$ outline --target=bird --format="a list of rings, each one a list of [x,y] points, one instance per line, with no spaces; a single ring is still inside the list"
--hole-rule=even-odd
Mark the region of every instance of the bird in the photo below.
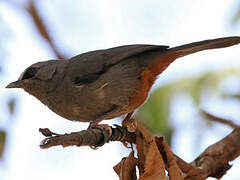
[[[131,117],[132,113],[146,101],[151,88],[158,76],[173,62],[177,59],[190,54],[209,49],[224,48],[240,43],[240,36],[232,36],[195,42],[171,48],[164,45],[157,45],[139,44],[127,45],[106,49],[87,52],[73,57],[67,60],[51,60],[38,62],[28,67],[20,76],[17,80],[7,85],[6,88],[19,88],[23,89],[30,94],[35,97],[55,113],[69,120],[92,123],[96,125],[103,120],[110,119],[124,115]]]

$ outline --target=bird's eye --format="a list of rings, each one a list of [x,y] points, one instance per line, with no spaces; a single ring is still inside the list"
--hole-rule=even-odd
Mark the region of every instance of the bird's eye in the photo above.
[[[36,68],[31,67],[27,69],[22,76],[21,80],[22,78],[22,80],[31,78],[36,74],[37,70]]]

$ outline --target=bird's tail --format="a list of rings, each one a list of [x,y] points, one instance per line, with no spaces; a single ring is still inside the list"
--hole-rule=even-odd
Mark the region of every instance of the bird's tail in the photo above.
[[[240,43],[240,38],[239,36],[235,36],[233,37],[229,37],[214,39],[201,41],[192,43],[179,46],[172,48],[170,48],[167,52],[172,54],[172,53],[177,55],[177,59],[178,57],[182,57],[190,54],[209,49],[223,48],[227,47]]]
[[[152,69],[154,73],[159,74],[171,63],[176,59],[180,57],[182,57],[191,54],[201,51],[209,49],[223,48],[227,47],[240,43],[240,36],[235,36],[233,37],[229,37],[214,39],[201,41],[183,45],[171,48],[166,51],[159,56],[154,62],[151,66],[151,70]]]

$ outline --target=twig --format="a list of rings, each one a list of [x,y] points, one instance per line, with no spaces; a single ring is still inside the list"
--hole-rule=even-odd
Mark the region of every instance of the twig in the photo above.
[[[24,8],[29,14],[32,19],[32,21],[35,26],[37,31],[42,38],[46,40],[46,41],[49,45],[51,49],[58,59],[66,59],[65,55],[62,55],[64,54],[60,52],[54,43],[54,41],[50,34],[50,33],[47,27],[44,22],[43,18],[40,15],[36,6],[35,0],[28,0],[26,7],[24,7],[19,3],[15,1],[9,0],[6,1],[6,2],[17,8]]]
[[[126,128],[123,128],[119,126],[116,126],[116,128],[110,127],[112,131],[110,137],[109,134],[110,134],[108,130],[103,128],[92,128],[78,132],[73,132],[69,134],[60,135],[55,133],[53,133],[48,129],[39,129],[39,131],[45,136],[49,136],[41,142],[40,146],[43,150],[44,149],[54,146],[62,145],[64,147],[77,145],[75,146],[84,146],[97,147],[101,146],[105,143],[111,141],[117,141],[133,143],[136,141],[136,137],[135,133],[128,132]]]
[[[218,117],[203,110],[201,112],[203,115],[204,116],[208,119],[212,121],[218,122],[229,126],[233,128],[238,128],[239,126],[230,120]]]
[[[174,154],[177,163],[182,172],[186,174],[188,176],[193,177],[191,176],[196,176],[202,174],[204,174],[204,171],[201,169],[189,163],[188,163],[176,155]]]
[[[53,41],[53,39],[50,34],[47,28],[36,7],[36,5],[35,0],[28,0],[28,3],[26,8],[25,8],[31,17],[36,28],[40,35],[47,41],[50,46],[50,47],[57,57],[57,58],[61,59],[65,59],[65,56],[58,50]]]

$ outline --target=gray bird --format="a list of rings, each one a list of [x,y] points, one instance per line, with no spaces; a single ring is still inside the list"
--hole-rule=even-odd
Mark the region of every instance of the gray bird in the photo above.
[[[57,114],[67,119],[85,122],[92,122],[97,123],[105,119],[109,119],[132,112],[144,103],[153,84],[159,74],[160,74],[176,59],[202,50],[228,47],[240,43],[240,37],[236,36],[202,41],[188,44],[172,48],[168,46],[150,45],[129,45],[94,51],[89,52],[78,55],[68,60],[54,60],[39,62],[32,65],[25,70],[21,75],[18,80],[7,85],[6,88],[22,88],[27,92],[34,96],[53,111]]]

